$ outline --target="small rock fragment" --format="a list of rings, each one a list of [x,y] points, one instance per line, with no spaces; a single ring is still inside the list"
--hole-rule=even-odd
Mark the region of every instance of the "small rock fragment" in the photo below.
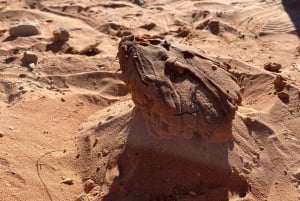
[[[4,132],[0,130],[0,138],[3,137],[4,137]]]
[[[208,27],[211,32],[212,33],[216,35],[219,34],[220,30],[220,25],[219,21],[215,20],[211,20],[210,22],[209,20]]]
[[[246,174],[250,174],[251,172],[251,170],[244,167],[242,168],[242,172]]]
[[[36,65],[38,61],[38,56],[33,52],[29,51],[25,51],[23,56],[22,61],[21,59],[23,65],[28,66],[32,66],[32,64]]]
[[[103,149],[102,152],[102,154],[104,157],[108,155],[109,153],[110,152],[106,149]]]
[[[142,7],[143,6],[145,2],[142,0],[134,0],[133,3],[137,5]]]
[[[87,179],[89,180],[85,181],[84,186],[84,190],[87,194],[88,193],[95,187],[95,184],[93,180],[91,179]]]
[[[69,185],[73,185],[73,180],[69,178],[64,178],[63,176],[63,181],[61,183]]]
[[[19,78],[26,78],[28,76],[26,74],[22,73],[20,75],[19,73]]]
[[[293,176],[294,177],[298,180],[300,181],[300,168],[299,168],[292,174]]]
[[[25,36],[37,35],[40,34],[39,25],[38,23],[29,21],[28,22],[24,22],[20,23],[17,25],[10,28],[9,31],[10,36],[14,37]]]
[[[54,41],[60,42],[58,41],[64,42],[69,40],[70,36],[69,32],[64,28],[59,28],[53,31],[53,37]]]
[[[86,55],[95,55],[99,53],[100,53],[100,51],[97,47],[100,43],[101,42],[96,42],[93,44],[88,45],[81,50],[80,49],[79,54]]]
[[[268,62],[269,63],[264,64],[264,69],[272,72],[278,72],[281,68],[282,67],[281,64]]]
[[[286,85],[286,81],[282,76],[278,75],[277,75],[274,81],[274,87],[276,90],[277,91],[282,91],[285,87]]]
[[[289,101],[289,94],[283,91],[279,92],[278,91],[277,95],[282,101],[287,102]]]
[[[85,193],[81,193],[76,199],[75,201],[88,201],[89,200],[87,194]]]

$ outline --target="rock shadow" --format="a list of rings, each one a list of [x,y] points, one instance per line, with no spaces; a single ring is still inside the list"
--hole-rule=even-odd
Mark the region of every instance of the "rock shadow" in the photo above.
[[[108,193],[103,199],[103,201],[152,201],[156,200],[163,201],[229,201],[229,193],[237,194],[241,197],[245,196],[250,188],[245,178],[230,166],[228,159],[228,150],[231,148],[232,142],[228,142],[216,144],[211,144],[202,142],[196,139],[190,140],[176,139],[172,140],[164,139],[158,139],[150,136],[146,129],[141,112],[137,110],[129,125],[129,133],[124,150],[119,156],[117,161],[119,172],[119,176],[114,179]]]
[[[46,51],[52,51],[53,53],[57,53],[64,49],[66,49],[70,46],[68,44],[63,41],[53,41],[52,43],[48,43],[46,46]]]
[[[19,37],[13,36],[9,36],[5,38],[2,42],[7,42],[12,41],[17,39]]]
[[[298,37],[300,37],[300,11],[299,13],[300,7],[300,1],[298,0],[282,0],[282,4],[285,10],[289,16],[291,20],[294,25],[296,30],[295,31]]]

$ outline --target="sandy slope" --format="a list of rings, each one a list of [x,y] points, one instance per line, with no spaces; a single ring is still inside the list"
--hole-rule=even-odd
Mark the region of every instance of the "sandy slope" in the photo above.
[[[109,201],[107,194],[113,194],[114,180],[119,173],[116,164],[119,162],[103,153],[104,148],[118,156],[126,140],[124,137],[109,137],[126,127],[133,105],[128,92],[117,73],[119,65],[116,59],[118,43],[122,35],[129,31],[137,35],[159,37],[197,47],[216,57],[221,57],[232,66],[232,71],[239,75],[239,83],[243,89],[243,102],[238,112],[245,123],[241,123],[236,119],[234,153],[242,153],[240,158],[229,157],[231,164],[251,169],[244,174],[251,186],[251,191],[244,199],[234,195],[230,200],[300,200],[300,186],[292,175],[300,166],[300,112],[299,90],[300,78],[299,18],[288,5],[277,0],[272,1],[246,0],[234,1],[228,0],[200,1],[148,0],[132,2],[144,2],[143,7],[128,1],[77,0],[67,1],[4,0],[0,3],[0,130],[4,135],[0,140],[0,201],[21,200],[74,200],[83,190],[83,180],[93,178],[95,182],[104,185],[89,198],[101,197]],[[70,30],[71,37],[67,46],[79,51],[89,45],[99,42],[100,53],[92,56],[65,53],[52,43],[52,31],[60,26]],[[29,20],[39,22],[42,34],[28,37],[9,38],[8,29],[16,23]],[[273,81],[278,74],[285,78],[289,86],[286,90],[290,97],[287,103],[276,96]],[[21,66],[21,61],[23,50],[32,50],[38,54],[39,62],[32,72]],[[279,73],[266,72],[262,66],[267,62],[276,62],[283,65]],[[220,24],[220,30],[216,35],[207,27],[208,19],[217,19]],[[62,176],[74,179],[74,185],[62,184]],[[122,189],[117,192],[122,196]],[[241,64],[237,60],[247,62]]]

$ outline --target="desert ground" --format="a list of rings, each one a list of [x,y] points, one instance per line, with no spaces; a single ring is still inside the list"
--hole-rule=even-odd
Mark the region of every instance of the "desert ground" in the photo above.
[[[244,201],[300,201],[300,13],[300,2],[289,0],[134,0],[112,1],[98,0],[0,0],[0,201],[90,201],[95,200],[111,201],[118,200],[146,201],[150,200],[219,201],[227,200]],[[238,176],[248,184],[247,192],[240,194],[227,191],[220,193],[222,186],[215,185],[216,178],[227,179],[207,169],[198,168],[196,153],[187,149],[183,142],[174,149],[172,142],[157,143],[161,152],[152,153],[151,146],[130,148],[131,139],[126,133],[130,125],[143,134],[143,121],[130,115],[136,105],[131,99],[131,92],[122,80],[118,56],[118,46],[122,37],[131,34],[145,38],[156,38],[199,48],[212,57],[227,64],[241,89],[242,101],[238,107],[233,125],[233,136],[230,148],[226,149],[226,155],[217,151],[210,155],[215,160],[228,160],[228,167],[235,168]],[[23,22],[32,22],[39,32],[25,36],[19,32],[12,34],[11,28]],[[55,40],[52,32],[60,28],[66,29],[70,37],[67,41]],[[23,64],[24,51],[31,51],[39,59],[33,64]],[[141,133],[140,146],[149,139]],[[197,175],[208,183],[196,184]],[[277,66],[281,69],[267,69],[268,63]],[[174,155],[164,153],[164,149],[173,150]],[[168,188],[176,183],[177,188],[170,192]],[[212,150],[215,145],[206,145]]]

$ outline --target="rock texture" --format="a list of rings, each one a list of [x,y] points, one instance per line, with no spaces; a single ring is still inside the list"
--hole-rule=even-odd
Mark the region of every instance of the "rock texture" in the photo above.
[[[23,22],[10,28],[9,31],[10,36],[14,37],[25,36],[37,35],[40,34],[39,24],[35,22],[27,21],[29,22]]]
[[[38,57],[34,52],[30,51],[25,51],[23,55],[22,61],[21,59],[23,65],[28,66],[31,64],[32,64],[36,65],[38,61]]]
[[[240,90],[233,76],[225,70],[225,66],[208,56],[203,52],[190,47],[158,40],[145,40],[131,36],[123,38],[119,46],[119,59],[122,72],[122,79],[131,90],[133,100],[138,107],[142,110],[150,130],[156,135],[162,137],[181,137],[189,139],[196,138],[209,142],[220,142],[228,140],[231,135],[232,120],[233,120],[237,106],[241,101]]]
[[[59,28],[53,31],[53,37],[54,41],[59,42],[61,41],[62,42],[68,41],[70,37],[70,35],[68,31],[64,28]]]

